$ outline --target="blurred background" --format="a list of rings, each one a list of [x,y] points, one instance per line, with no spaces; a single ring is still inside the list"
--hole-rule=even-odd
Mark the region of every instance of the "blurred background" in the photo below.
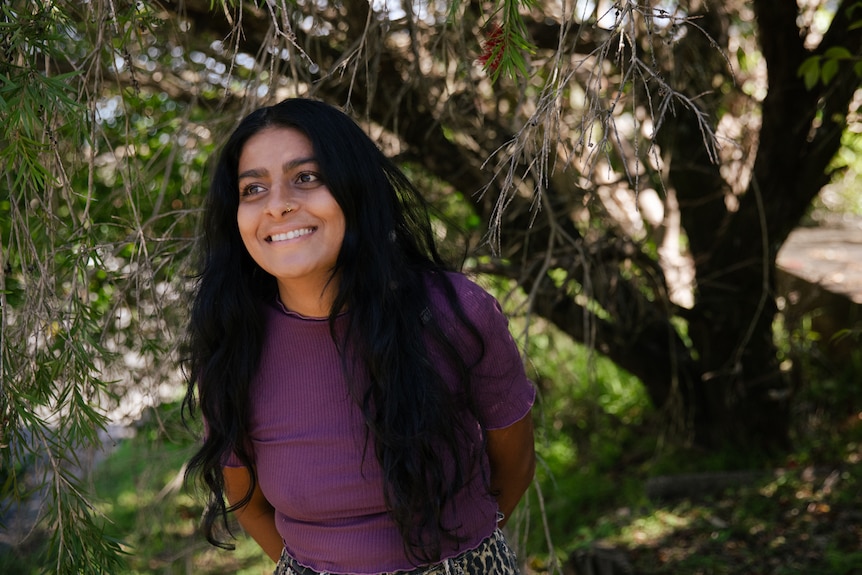
[[[508,529],[527,573],[846,574],[862,572],[862,148],[862,7],[853,0],[581,0],[397,1],[317,0],[6,0],[0,14],[0,573],[271,573],[273,566],[237,526],[235,552],[211,548],[197,531],[203,495],[181,479],[201,422],[181,420],[181,346],[194,277],[198,220],[216,150],[242,116],[257,107],[297,95],[322,99],[349,112],[427,195],[443,251],[501,300],[540,396],[534,410],[539,460],[536,479]]]

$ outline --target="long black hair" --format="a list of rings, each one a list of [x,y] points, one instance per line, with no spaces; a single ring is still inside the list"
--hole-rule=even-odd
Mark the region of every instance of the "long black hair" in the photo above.
[[[265,329],[260,303],[276,296],[276,280],[255,263],[242,243],[237,224],[239,157],[247,140],[268,126],[298,129],[310,139],[325,182],[343,212],[346,224],[343,242],[331,278],[337,278],[337,292],[329,315],[330,331],[342,354],[343,369],[352,369],[354,353],[366,372],[347,380],[371,382],[366,386],[350,390],[367,423],[366,445],[371,445],[384,474],[384,498],[400,531],[408,557],[420,563],[438,561],[443,537],[455,538],[456,525],[443,525],[442,510],[475,472],[460,455],[465,429],[457,424],[455,399],[428,358],[427,341],[445,354],[461,380],[459,388],[469,390],[469,367],[429,308],[428,278],[441,287],[458,323],[481,345],[481,336],[463,312],[445,272],[450,269],[437,251],[426,205],[415,187],[351,118],[330,105],[307,99],[290,99],[249,114],[227,140],[217,163],[205,204],[200,272],[192,305],[184,368],[189,384],[183,405],[191,415],[199,407],[207,428],[203,443],[188,463],[187,477],[198,476],[211,493],[202,524],[209,542],[226,547],[214,534],[217,523],[227,526],[226,514],[248,502],[255,484],[254,459],[248,441],[249,389],[258,365]],[[243,500],[227,508],[221,466],[232,452],[252,474],[252,487]],[[335,317],[345,308],[348,327],[343,339],[335,338]],[[456,398],[472,410],[468,392]]]

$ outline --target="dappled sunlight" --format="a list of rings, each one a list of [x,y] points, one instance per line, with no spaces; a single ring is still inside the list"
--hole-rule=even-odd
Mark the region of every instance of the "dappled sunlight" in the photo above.
[[[624,508],[598,519],[596,537],[588,539],[589,545],[625,551],[637,573],[642,575],[672,573],[730,575],[745,573],[811,573],[814,568],[819,573],[852,573],[852,567],[862,561],[862,528],[857,519],[862,512],[858,495],[862,482],[862,468],[858,466],[832,470],[811,468],[781,471],[775,478],[759,484],[731,489],[696,504],[687,499],[657,507],[647,506],[636,511]]]
[[[620,535],[620,541],[628,540],[639,545],[651,545],[670,537],[677,530],[690,526],[692,522],[692,518],[688,516],[661,510],[657,510],[653,515],[636,520],[622,531]]]

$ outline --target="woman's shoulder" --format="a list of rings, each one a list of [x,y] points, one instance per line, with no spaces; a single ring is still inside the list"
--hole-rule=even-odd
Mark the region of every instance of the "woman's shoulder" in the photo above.
[[[447,307],[453,296],[468,316],[481,315],[493,308],[500,308],[497,300],[484,288],[478,284],[476,280],[461,272],[446,271],[427,275],[426,283],[428,287],[429,299],[434,307]],[[451,286],[451,290],[447,289],[447,285]]]
[[[466,294],[477,293],[484,290],[476,283],[476,281],[463,272],[455,271],[436,271],[434,272],[425,272],[424,276],[426,285],[429,293],[432,297],[444,295],[448,292],[447,285],[451,287],[455,294],[459,296]]]

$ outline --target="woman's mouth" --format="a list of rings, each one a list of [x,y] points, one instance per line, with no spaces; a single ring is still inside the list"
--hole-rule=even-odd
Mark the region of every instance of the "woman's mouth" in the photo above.
[[[313,233],[316,229],[316,227],[307,227],[283,233],[275,234],[268,237],[266,241],[275,242],[289,240]]]

